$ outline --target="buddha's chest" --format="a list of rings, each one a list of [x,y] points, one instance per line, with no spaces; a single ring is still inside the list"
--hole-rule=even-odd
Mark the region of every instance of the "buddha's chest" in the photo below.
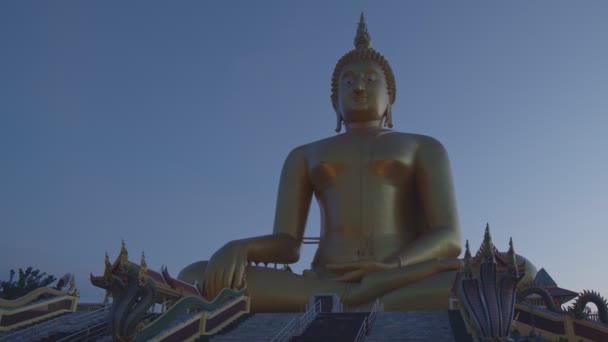
[[[324,190],[334,186],[352,188],[364,183],[373,186],[391,185],[395,186],[407,184],[414,174],[414,161],[412,149],[408,149],[407,146],[397,145],[392,145],[378,141],[360,140],[362,141],[350,141],[340,144],[334,144],[321,151],[317,151],[309,156],[308,170],[311,182],[315,190]]]

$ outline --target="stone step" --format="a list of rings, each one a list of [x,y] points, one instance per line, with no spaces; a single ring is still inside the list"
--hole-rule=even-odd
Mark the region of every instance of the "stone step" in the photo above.
[[[210,341],[214,342],[245,341],[249,342],[258,341],[268,341],[275,337],[293,318],[298,318],[303,314],[299,313],[259,313],[253,315],[229,332],[225,334],[220,333],[211,337]]]
[[[366,339],[371,342],[378,341],[455,341],[451,326],[450,319],[447,310],[437,310],[433,311],[388,312],[378,312]]]

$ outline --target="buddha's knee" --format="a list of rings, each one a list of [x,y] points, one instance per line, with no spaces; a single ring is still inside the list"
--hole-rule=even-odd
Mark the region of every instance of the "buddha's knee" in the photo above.
[[[525,263],[524,268],[524,276],[520,282],[520,284],[527,284],[533,282],[535,278],[537,273],[537,269],[535,265],[530,261],[522,255],[516,254],[516,260],[517,264],[522,265],[520,264]]]
[[[208,261],[199,261],[191,264],[182,269],[178,275],[177,279],[190,284],[194,284],[196,280],[200,284],[202,284],[207,265],[208,265]]]

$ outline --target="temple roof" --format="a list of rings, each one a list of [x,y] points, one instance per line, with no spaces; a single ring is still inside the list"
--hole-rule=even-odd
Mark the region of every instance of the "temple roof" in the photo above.
[[[578,296],[578,293],[576,292],[558,287],[552,287],[550,288],[546,288],[547,292],[553,297],[561,297],[564,299],[563,300],[567,301],[574,298]]]
[[[534,282],[537,286],[544,288],[552,297],[557,298],[561,298],[562,302],[566,302],[578,296],[578,293],[567,289],[562,288],[557,286],[557,284],[544,268],[541,268],[537,273]]]
[[[537,274],[534,281],[538,286],[547,287],[557,287],[557,284],[544,268],[541,268],[537,273]]]

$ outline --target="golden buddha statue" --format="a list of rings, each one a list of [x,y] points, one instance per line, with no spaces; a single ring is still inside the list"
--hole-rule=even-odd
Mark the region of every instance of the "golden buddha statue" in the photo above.
[[[382,126],[392,127],[391,107],[396,97],[395,79],[390,66],[383,56],[371,47],[371,39],[362,13],[355,40],[356,48],[339,59],[333,74],[331,97],[337,120],[337,133],[345,125],[345,133],[295,148],[286,158],[280,179],[273,234],[232,241],[223,246],[207,261],[193,263],[180,272],[178,278],[186,282],[203,284],[203,291],[210,300],[226,287],[237,289],[247,288],[253,312],[301,311],[311,295],[321,293],[336,293],[349,308],[364,308],[380,298],[387,310],[447,309],[449,296],[456,272],[460,269],[461,237],[448,156],[441,143],[428,136],[395,132]],[[320,242],[310,269],[300,275],[271,268],[248,266],[250,262],[290,264],[298,261],[308,214],[313,193],[319,205],[321,217]]]

